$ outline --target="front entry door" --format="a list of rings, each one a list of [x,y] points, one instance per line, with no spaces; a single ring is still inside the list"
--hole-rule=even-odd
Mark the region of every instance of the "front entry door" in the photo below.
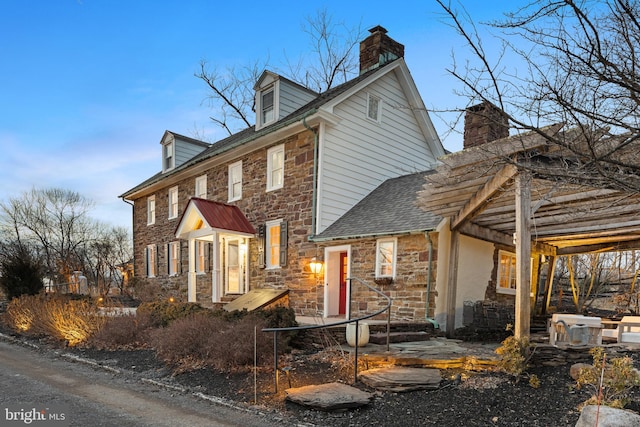
[[[241,266],[242,265],[240,257],[239,242],[238,240],[227,240],[226,251],[226,263],[225,267],[226,277],[226,293],[237,294],[242,293],[243,289],[243,276]]]
[[[346,315],[347,290],[347,263],[348,261],[347,252],[340,252],[339,277],[339,315]]]

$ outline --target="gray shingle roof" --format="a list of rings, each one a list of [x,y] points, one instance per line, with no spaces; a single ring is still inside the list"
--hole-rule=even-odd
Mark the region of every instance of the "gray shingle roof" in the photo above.
[[[421,209],[416,205],[417,195],[425,183],[425,177],[434,171],[426,171],[389,179],[374,190],[340,218],[321,233],[313,238],[314,241],[333,240],[338,239],[400,234],[432,230],[440,223],[441,217]]]

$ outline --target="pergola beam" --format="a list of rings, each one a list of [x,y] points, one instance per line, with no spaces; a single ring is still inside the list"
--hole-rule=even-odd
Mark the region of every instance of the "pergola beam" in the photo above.
[[[631,250],[636,250],[640,249],[640,240],[629,240],[631,241],[618,242],[614,243],[608,242],[598,244],[575,246],[568,247],[556,250],[558,255],[571,255],[598,252],[620,251]]]
[[[473,195],[453,219],[451,225],[451,229],[456,229],[466,222],[470,221],[476,213],[480,211],[499,190],[516,175],[517,169],[514,165],[508,164],[501,169]]]

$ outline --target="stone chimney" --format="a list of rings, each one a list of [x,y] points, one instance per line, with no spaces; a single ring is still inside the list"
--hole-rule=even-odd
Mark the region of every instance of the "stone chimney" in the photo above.
[[[464,131],[463,148],[467,148],[480,145],[509,136],[509,127],[507,118],[498,107],[486,101],[481,103],[467,108],[464,121]]]
[[[360,74],[381,66],[394,60],[404,56],[404,45],[397,42],[386,35],[387,30],[379,25],[368,30],[371,34],[360,43]]]

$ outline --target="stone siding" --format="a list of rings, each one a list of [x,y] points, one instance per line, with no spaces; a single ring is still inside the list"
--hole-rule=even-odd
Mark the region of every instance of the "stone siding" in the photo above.
[[[271,146],[285,144],[285,167],[284,188],[266,192],[267,154],[268,146],[241,157],[243,174],[242,199],[231,203],[238,206],[255,228],[267,221],[279,219],[288,222],[288,261],[286,267],[271,270],[260,267],[257,239],[251,239],[249,246],[249,280],[251,288],[269,287],[281,289],[290,288],[292,305],[296,309],[296,302],[302,307],[308,306],[305,300],[310,297],[315,301],[317,293],[312,278],[303,273],[303,263],[316,254],[315,244],[307,242],[311,227],[311,213],[313,188],[313,135],[307,131],[277,142]],[[180,215],[195,192],[195,178],[207,174],[207,199],[227,203],[228,197],[228,165],[241,159],[235,157],[222,165],[214,166],[202,173],[197,173],[177,183],[173,183],[154,193],[156,201],[156,223],[147,226],[147,196],[134,201],[134,243],[136,274],[140,280],[149,281],[182,300],[187,300],[188,246],[186,241],[181,242],[182,269],[180,274],[169,277],[167,265],[167,244],[176,240],[174,234],[180,218],[168,220],[168,190],[177,184],[179,191],[179,209]],[[212,261],[208,251],[206,259],[206,273],[197,276],[196,289],[197,301],[206,305],[210,305],[212,292]],[[158,273],[156,278],[146,278],[145,251],[149,244],[158,245]]]
[[[238,206],[255,228],[271,220],[286,220],[288,228],[287,265],[280,268],[266,269],[261,266],[258,239],[250,239],[248,269],[250,289],[260,288],[289,289],[290,305],[297,314],[320,316],[324,307],[324,286],[321,279],[313,276],[308,269],[310,258],[320,256],[327,244],[318,245],[308,241],[312,224],[313,173],[314,139],[312,132],[305,131],[270,145],[285,144],[284,188],[266,192],[267,154],[269,146],[242,156],[243,183],[241,200],[230,203]],[[228,166],[241,158],[230,158],[225,164],[214,166],[155,192],[156,206],[156,223],[147,226],[147,197],[142,197],[134,202],[134,238],[136,275],[139,279],[158,286],[162,296],[172,296],[182,301],[187,301],[188,271],[188,242],[181,241],[181,272],[174,276],[168,276],[167,244],[176,240],[175,233],[180,217],[168,220],[168,190],[177,184],[179,191],[179,213],[183,212],[195,190],[195,178],[207,174],[207,199],[227,203],[228,197]],[[393,283],[377,286],[393,299],[392,316],[394,320],[423,320],[427,315],[428,242],[423,233],[398,237],[396,278]],[[337,242],[331,242],[330,246],[344,244],[351,245],[351,275],[374,285],[375,276],[376,238]],[[352,300],[352,316],[367,314],[384,307],[384,300],[361,286],[354,285]],[[196,276],[196,300],[206,306],[212,306],[212,252],[210,246],[207,252],[205,273]],[[151,244],[158,245],[158,273],[156,278],[145,278],[145,248]],[[435,305],[435,266],[437,249],[434,246],[431,293],[429,299],[432,312]],[[438,237],[434,234],[432,240],[435,246]],[[234,296],[225,296],[224,300],[229,301]]]
[[[424,320],[427,316],[427,293],[429,268],[428,241],[424,234],[401,235],[397,239],[397,258],[396,277],[391,283],[386,279],[376,279],[375,274],[376,247],[377,239],[373,238],[335,242],[336,245],[343,244],[351,244],[351,276],[362,280],[369,285],[380,290],[392,299],[391,318],[396,321],[402,320],[415,321]],[[386,306],[386,300],[362,285],[357,280],[352,280],[351,289],[351,317],[357,317],[375,312]],[[431,287],[429,297],[429,315],[433,316],[436,294],[437,240],[437,233],[432,233],[431,238],[433,245],[431,276]],[[318,308],[322,311],[322,293],[318,299]],[[386,319],[386,312],[374,318],[375,319]]]

